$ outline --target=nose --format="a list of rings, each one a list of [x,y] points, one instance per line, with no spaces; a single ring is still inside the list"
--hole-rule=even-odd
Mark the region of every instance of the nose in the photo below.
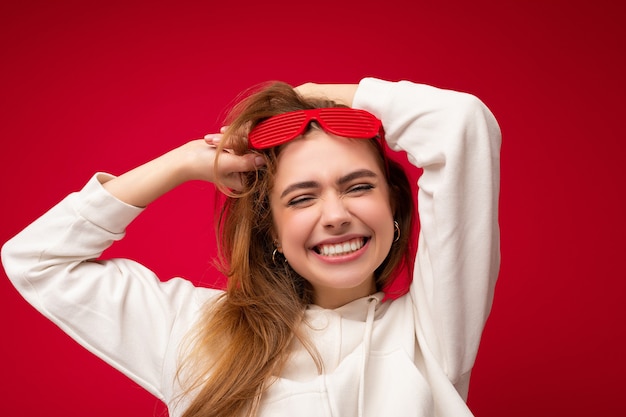
[[[339,229],[351,223],[351,214],[343,200],[338,196],[324,198],[321,208],[321,221],[324,228],[331,229]]]

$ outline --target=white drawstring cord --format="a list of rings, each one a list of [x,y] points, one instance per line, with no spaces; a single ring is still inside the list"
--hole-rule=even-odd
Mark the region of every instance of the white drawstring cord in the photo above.
[[[368,310],[366,319],[363,343],[363,351],[361,365],[361,372],[359,384],[358,403],[358,417],[363,417],[364,407],[364,395],[365,373],[367,366],[370,353],[370,349],[373,330],[374,317],[376,308],[378,301],[375,297],[370,297],[368,300]]]

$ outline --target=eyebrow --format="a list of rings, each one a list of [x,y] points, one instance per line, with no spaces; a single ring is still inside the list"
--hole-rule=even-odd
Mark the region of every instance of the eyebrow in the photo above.
[[[339,178],[336,182],[338,185],[342,185],[356,179],[363,178],[376,178],[377,174],[370,170],[366,169],[359,169],[361,170],[354,171],[344,176]],[[294,191],[302,189],[307,189],[316,188],[320,186],[319,182],[313,181],[304,181],[302,182],[294,183],[285,188],[283,192],[281,193],[280,198],[282,198]]]

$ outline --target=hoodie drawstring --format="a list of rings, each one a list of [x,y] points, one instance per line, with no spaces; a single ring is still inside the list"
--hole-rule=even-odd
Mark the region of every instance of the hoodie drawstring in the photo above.
[[[365,330],[363,338],[363,352],[361,364],[358,400],[358,417],[363,417],[364,407],[364,396],[365,374],[370,353],[370,349],[373,330],[374,318],[378,299],[374,297],[370,297],[368,300],[368,308],[365,325]]]

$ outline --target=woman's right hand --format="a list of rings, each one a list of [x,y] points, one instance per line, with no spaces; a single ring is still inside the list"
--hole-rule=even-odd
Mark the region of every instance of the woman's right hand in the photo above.
[[[204,139],[193,140],[174,149],[159,157],[104,183],[104,187],[117,198],[131,205],[144,207],[162,195],[185,182],[193,180],[200,180],[212,182],[219,182],[223,185],[234,190],[240,190],[242,186],[241,179],[241,173],[251,171],[264,164],[264,159],[258,155],[250,153],[243,155],[236,155],[226,149],[220,156],[218,170],[214,169],[217,150],[215,145],[220,138],[216,134],[212,140],[209,135]]]
[[[184,152],[183,158],[188,162],[184,165],[187,169],[186,173],[183,175],[182,182],[190,180],[202,180],[220,184],[228,188],[238,191],[242,190],[241,173],[252,171],[265,164],[265,159],[260,155],[253,153],[249,153],[242,155],[237,155],[225,147],[221,153],[217,167],[217,172],[214,168],[218,150],[216,148],[222,136],[221,134],[206,135],[204,139],[189,142],[181,147]]]

